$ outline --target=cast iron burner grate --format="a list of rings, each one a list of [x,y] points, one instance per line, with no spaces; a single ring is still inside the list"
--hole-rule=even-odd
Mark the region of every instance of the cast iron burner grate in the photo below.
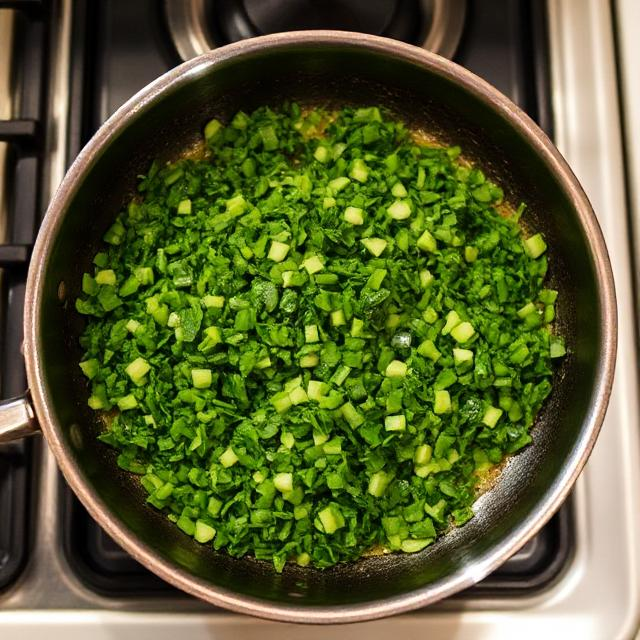
[[[47,39],[47,7],[38,0],[0,1],[0,9],[10,8],[18,10],[15,17],[14,59],[18,61],[12,70],[17,104],[13,119],[0,121],[0,142],[8,144],[7,165],[3,181],[8,214],[4,243],[0,247],[0,398],[7,399],[25,393],[26,380],[21,350],[24,295],[27,267],[40,213],[40,204],[38,200],[41,166],[40,150],[44,147],[44,135],[40,124],[43,114],[43,73]],[[30,443],[23,441],[0,446],[0,590],[10,586],[19,574],[27,559],[31,454]]]

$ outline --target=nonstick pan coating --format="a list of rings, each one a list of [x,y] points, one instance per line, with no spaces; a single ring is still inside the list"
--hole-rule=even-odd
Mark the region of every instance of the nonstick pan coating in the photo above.
[[[209,53],[168,73],[131,100],[104,125],[77,159],[52,203],[36,246],[28,283],[25,346],[29,381],[37,417],[67,480],[93,516],[134,557],[169,582],[217,605],[270,618],[300,622],[344,622],[384,616],[431,603],[478,581],[507,558],[541,528],[564,499],[589,454],[603,418],[612,379],[615,350],[615,304],[611,272],[601,233],[589,204],[575,178],[549,140],[523,113],[487,84],[452,63],[409,46],[375,37],[337,32],[304,32],[254,39]],[[566,339],[569,351],[555,375],[553,390],[532,431],[534,443],[509,461],[495,487],[476,503],[476,517],[420,553],[376,557],[322,571],[288,566],[280,576],[266,563],[228,557],[195,542],[147,504],[136,479],[118,469],[113,452],[93,438],[100,426],[86,404],[88,389],[76,366],[81,356],[77,341],[84,322],[74,310],[83,272],[88,269],[103,234],[153,159],[172,160],[199,138],[204,124],[213,117],[227,121],[235,112],[294,100],[304,105],[382,105],[397,117],[449,144],[460,144],[464,154],[504,188],[508,202],[529,204],[524,224],[545,234],[549,248],[549,285],[559,290],[558,330]]]

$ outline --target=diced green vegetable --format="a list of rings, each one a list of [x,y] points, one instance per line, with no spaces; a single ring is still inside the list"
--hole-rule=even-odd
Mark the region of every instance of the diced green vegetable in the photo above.
[[[495,427],[503,412],[501,409],[491,406],[486,409],[482,418],[482,423],[491,428]]]
[[[450,332],[451,335],[457,342],[462,343],[466,342],[472,338],[475,334],[475,330],[471,323],[467,322],[461,322],[454,327]]]
[[[436,390],[435,393],[434,407],[433,409],[434,413],[438,415],[447,413],[451,412],[451,400],[450,396],[449,391],[445,390]]]
[[[216,530],[210,525],[198,519],[195,524],[194,536],[195,540],[201,543],[205,543],[209,542],[214,539],[216,534]]]
[[[282,262],[285,258],[289,252],[290,246],[282,242],[277,241],[273,240],[271,244],[267,258],[275,262]]]
[[[407,372],[407,367],[406,363],[396,360],[392,360],[387,366],[384,374],[388,377],[393,377],[402,378],[406,376]]]
[[[237,463],[239,459],[231,447],[228,447],[224,452],[219,458],[219,460],[223,467],[227,468],[231,467]]]
[[[385,492],[392,479],[393,478],[383,471],[378,471],[371,476],[368,487],[368,493],[377,498],[381,497]]]
[[[312,255],[303,261],[301,266],[306,269],[309,275],[315,274],[321,271],[324,267],[323,263],[320,257],[316,255]]]
[[[536,234],[529,238],[524,242],[525,250],[531,258],[535,259],[542,255],[546,250],[547,246],[541,234]]]
[[[188,215],[192,213],[192,203],[190,199],[185,199],[180,201],[177,208],[177,213],[183,215]]]
[[[406,419],[404,415],[400,414],[398,415],[390,415],[385,418],[385,429],[388,431],[404,431],[406,428]]]
[[[330,535],[335,533],[339,529],[343,528],[345,525],[345,520],[337,506],[331,505],[318,512],[318,519],[322,529],[325,533]]]
[[[437,249],[437,243],[434,237],[428,230],[424,230],[420,237],[418,238],[417,243],[418,248],[425,252],[435,252]]]
[[[151,368],[151,367],[147,361],[141,357],[138,357],[127,366],[125,370],[127,374],[134,384],[140,385]]]
[[[346,208],[343,216],[344,220],[353,225],[362,225],[364,222],[364,213],[362,209],[357,207],[350,206]]]
[[[117,450],[117,462],[147,493],[148,508],[160,510],[186,534],[235,557],[247,555],[270,561],[279,573],[288,561],[320,569],[355,560],[374,547],[414,554],[469,519],[482,475],[530,443],[535,416],[550,393],[553,371],[567,350],[554,326],[559,293],[544,286],[549,257],[544,237],[534,230],[526,240],[518,223],[524,204],[511,216],[502,215],[503,190],[460,154],[460,148],[417,143],[408,128],[375,105],[330,112],[293,105],[235,113],[225,124],[215,119],[204,126],[205,154],[152,164],[103,236],[104,244],[82,277],[75,308],[85,322],[71,318],[69,327],[82,326],[80,370],[87,386],[87,406],[101,414],[99,441]],[[558,316],[568,305],[560,299]]]
[[[192,369],[191,373],[193,385],[196,388],[200,389],[209,388],[212,383],[212,371],[209,369]]]
[[[387,242],[385,239],[372,237],[362,239],[361,242],[373,256],[378,257],[382,254],[387,246]]]
[[[387,210],[389,216],[396,220],[403,220],[409,218],[411,215],[412,210],[409,202],[405,200],[397,200],[389,206]]]

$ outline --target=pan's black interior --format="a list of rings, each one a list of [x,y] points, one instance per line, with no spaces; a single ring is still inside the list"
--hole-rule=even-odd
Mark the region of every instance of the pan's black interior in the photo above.
[[[206,73],[194,73],[155,102],[138,111],[125,130],[115,130],[109,144],[96,157],[69,206],[49,259],[40,316],[39,345],[51,407],[76,461],[87,480],[122,525],[170,563],[206,583],[265,600],[291,602],[294,593],[296,605],[340,605],[396,596],[443,580],[447,576],[474,567],[536,514],[545,495],[556,485],[585,435],[583,428],[591,410],[590,401],[601,356],[599,340],[601,331],[593,256],[570,199],[553,170],[537,154],[526,139],[488,105],[459,84],[410,62],[374,51],[327,45],[291,45],[268,52],[257,50],[222,63]],[[509,462],[497,486],[480,500],[476,518],[420,554],[368,559],[320,573],[291,568],[276,576],[268,565],[217,554],[189,540],[161,515],[145,507],[136,482],[116,469],[112,453],[94,442],[95,421],[85,405],[87,390],[75,367],[79,357],[76,339],[82,325],[71,302],[80,289],[80,278],[110,221],[152,158],[169,159],[197,137],[204,123],[213,116],[226,119],[238,109],[248,110],[263,104],[277,105],[286,99],[325,104],[383,104],[409,123],[428,130],[447,142],[461,144],[466,154],[503,186],[512,202],[528,202],[527,224],[545,233],[550,248],[551,284],[560,289],[559,330],[565,335],[572,354],[564,361],[556,377],[553,395],[541,412],[534,434],[535,443]],[[65,282],[68,297],[62,304],[58,297],[59,282]],[[68,438],[73,424],[83,437]]]

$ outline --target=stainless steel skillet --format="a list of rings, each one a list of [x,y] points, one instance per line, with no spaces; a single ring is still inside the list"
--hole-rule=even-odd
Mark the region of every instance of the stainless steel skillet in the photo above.
[[[299,32],[252,39],[208,53],[171,71],[136,95],[105,123],[75,161],[48,209],[34,251],[27,284],[24,346],[30,394],[0,408],[0,442],[41,428],[68,482],[95,519],[137,560],[177,587],[220,606],[268,618],[298,622],[337,623],[381,617],[433,603],[482,579],[534,535],[564,500],[591,451],[604,416],[612,382],[616,347],[616,309],[612,274],[602,235],[584,192],[552,143],[525,114],[489,85],[453,63],[410,46],[377,37],[340,32]],[[550,283],[561,292],[557,320],[571,350],[557,374],[552,395],[543,408],[533,432],[534,443],[510,461],[496,486],[476,503],[476,518],[419,554],[371,558],[323,572],[291,567],[279,576],[268,565],[247,559],[236,560],[198,545],[146,504],[136,481],[116,467],[112,452],[95,441],[96,422],[86,406],[87,388],[77,369],[81,320],[72,308],[82,276],[115,214],[153,158],[171,159],[197,139],[205,122],[264,104],[278,105],[287,99],[304,103],[384,105],[411,125],[463,147],[466,154],[504,187],[510,201],[529,203],[528,225],[545,233],[550,249]]]

